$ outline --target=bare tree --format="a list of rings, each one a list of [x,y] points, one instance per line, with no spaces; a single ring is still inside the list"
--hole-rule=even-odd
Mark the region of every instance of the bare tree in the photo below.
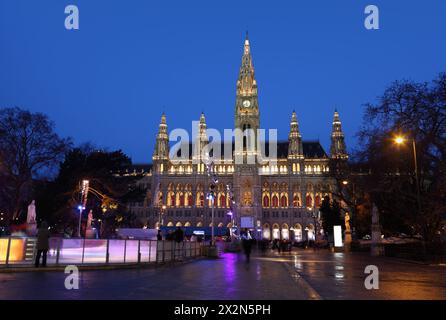
[[[31,199],[32,194],[33,178],[40,173],[52,168],[60,162],[71,145],[70,139],[64,139],[59,137],[54,131],[54,123],[49,120],[47,116],[41,113],[33,113],[16,107],[0,109],[0,209],[5,211],[9,218],[15,219],[19,217],[21,211]]]
[[[446,205],[444,194],[446,151],[446,74],[441,74],[430,83],[416,83],[409,81],[397,81],[388,88],[376,104],[367,104],[363,125],[359,135],[361,148],[357,157],[370,169],[370,173],[367,177],[367,188],[372,190],[371,194],[383,217],[383,223],[394,230],[398,227],[423,235],[426,240],[431,240],[440,229],[441,219],[445,215]],[[393,141],[396,135],[405,136],[407,143],[398,147]],[[416,143],[416,156],[419,168],[415,174],[414,159],[412,149],[412,140]]]

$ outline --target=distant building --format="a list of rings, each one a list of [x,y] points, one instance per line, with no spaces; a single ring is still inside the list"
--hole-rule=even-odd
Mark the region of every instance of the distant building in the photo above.
[[[233,159],[221,161],[215,164],[215,169],[218,179],[215,189],[215,226],[247,225],[254,229],[256,236],[270,239],[281,238],[303,240],[314,237],[315,222],[322,199],[326,196],[331,197],[336,184],[330,174],[329,157],[344,160],[348,159],[339,113],[335,111],[332,128],[330,155],[325,152],[319,141],[303,141],[300,133],[296,112],[292,113],[288,141],[278,141],[276,163],[239,164],[234,160],[236,156],[245,157],[259,154],[260,150],[249,148],[244,138],[242,149],[235,148],[234,143],[229,142]],[[207,198],[211,182],[201,152],[208,143],[205,114],[201,114],[198,133],[195,142],[189,145],[189,157],[180,161],[172,161],[169,156],[169,143],[166,117],[163,113],[159,127],[151,166],[139,166],[127,174],[142,174],[139,184],[148,188],[148,193],[144,203],[132,204],[131,208],[150,229],[162,225],[173,226],[211,226],[211,201]],[[235,128],[243,130],[260,129],[260,122],[257,86],[251,54],[250,42],[246,37],[239,77],[237,81],[235,112]]]

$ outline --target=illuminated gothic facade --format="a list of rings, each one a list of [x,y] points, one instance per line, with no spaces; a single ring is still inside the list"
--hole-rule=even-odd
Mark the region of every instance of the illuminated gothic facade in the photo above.
[[[268,162],[249,164],[235,161],[236,156],[246,157],[255,155],[260,151],[246,148],[244,140],[242,149],[235,148],[232,142],[232,159],[221,161],[213,166],[218,179],[215,189],[214,212],[214,226],[248,226],[253,229],[257,237],[302,240],[313,237],[318,214],[318,209],[324,196],[331,196],[335,183],[330,176],[329,163],[330,158],[348,159],[339,114],[335,111],[332,127],[330,154],[326,153],[318,141],[303,141],[300,132],[296,113],[292,112],[288,141],[279,141],[277,145],[277,158],[274,164]],[[145,202],[130,207],[150,229],[160,225],[175,226],[211,226],[211,201],[208,197],[211,181],[200,152],[208,142],[205,114],[201,114],[198,133],[195,142],[189,146],[191,156],[179,161],[172,161],[169,157],[169,148],[167,118],[163,113],[160,123],[150,170],[139,183],[149,188]],[[236,86],[235,127],[243,130],[260,128],[260,107],[258,101],[258,94],[249,40],[246,37],[240,71]]]

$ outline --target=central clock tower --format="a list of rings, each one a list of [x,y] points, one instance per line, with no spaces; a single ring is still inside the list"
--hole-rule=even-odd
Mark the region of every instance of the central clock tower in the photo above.
[[[253,129],[256,133],[260,126],[257,85],[252,59],[249,39],[247,34],[244,46],[244,52],[237,82],[236,91],[235,123],[235,128],[241,129],[243,131],[246,129]]]
[[[243,140],[243,148],[237,148],[237,143],[234,155],[235,167],[233,179],[234,183],[234,192],[236,204],[236,215],[238,222],[238,226],[248,228],[255,232],[257,226],[261,219],[261,204],[258,199],[261,199],[261,187],[257,157],[258,153],[257,146],[257,131],[260,127],[260,119],[257,86],[251,53],[250,43],[247,35],[245,40],[243,56],[236,87],[235,122],[235,128],[244,132],[249,129],[253,130],[254,135],[250,137],[244,135]],[[243,163],[237,163],[237,159],[243,158]]]

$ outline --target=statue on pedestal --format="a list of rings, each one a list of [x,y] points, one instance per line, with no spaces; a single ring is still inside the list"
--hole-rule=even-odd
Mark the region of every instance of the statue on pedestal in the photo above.
[[[36,210],[35,200],[32,200],[28,207],[27,214],[26,232],[28,236],[35,236],[37,232]]]
[[[88,230],[92,229],[91,223],[92,225],[93,214],[91,209],[88,214],[87,225],[86,229]]]
[[[86,238],[90,239],[95,237],[95,229],[94,231],[92,227],[93,213],[91,209],[88,214],[87,222],[86,227],[85,233],[86,237]]]
[[[35,200],[32,200],[31,204],[28,206],[27,217],[27,224],[36,224],[36,211]]]
[[[347,233],[351,233],[350,221],[350,217],[348,212],[345,213],[345,219],[344,217],[345,223],[345,232]]]
[[[344,248],[345,252],[350,252],[351,248],[352,239],[350,223],[350,217],[348,212],[345,213],[344,221],[345,225],[344,242]]]
[[[377,207],[373,202],[372,207],[372,228],[371,251],[371,255],[374,256],[378,256],[383,255],[383,248],[381,244],[381,228],[379,222],[379,212]]]

